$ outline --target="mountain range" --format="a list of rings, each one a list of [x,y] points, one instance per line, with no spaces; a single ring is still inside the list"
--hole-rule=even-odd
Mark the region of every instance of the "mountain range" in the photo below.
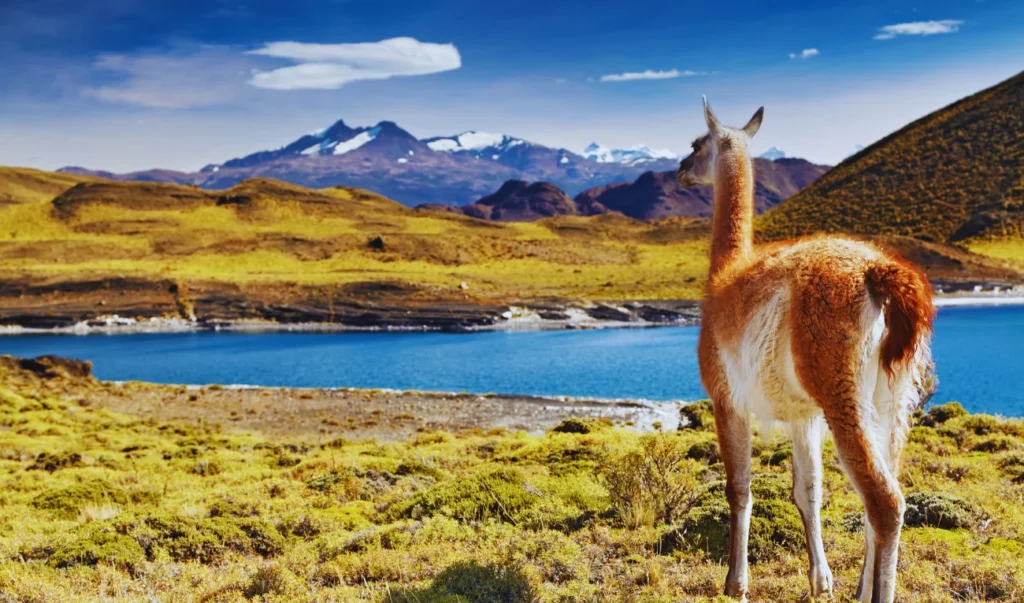
[[[608,213],[619,213],[639,220],[652,220],[676,216],[693,217],[711,217],[713,205],[713,189],[709,186],[683,187],[676,181],[674,169],[660,172],[646,171],[633,182],[620,182],[594,187],[571,197],[553,183],[537,182],[530,184],[521,180],[509,180],[496,192],[466,206],[452,206],[440,204],[422,204],[420,208],[458,213],[479,218],[502,221],[526,221],[561,215],[576,215],[587,216]],[[758,213],[766,211],[798,192],[827,171],[829,166],[814,164],[802,159],[786,158],[773,161],[755,157],[755,208]]]
[[[208,189],[225,189],[252,177],[269,177],[315,188],[343,185],[369,189],[409,205],[432,203],[461,205],[473,202],[498,189],[508,180],[549,181],[573,196],[595,186],[633,180],[646,171],[674,169],[679,159],[667,151],[653,151],[643,145],[625,150],[607,149],[593,143],[583,155],[563,148],[554,148],[507,135],[470,131],[456,135],[418,139],[392,121],[383,121],[368,127],[352,127],[340,120],[326,128],[306,134],[277,149],[260,151],[204,167],[195,173],[156,169],[120,174],[77,167],[64,167],[59,172],[127,181],[145,181],[195,185]]]

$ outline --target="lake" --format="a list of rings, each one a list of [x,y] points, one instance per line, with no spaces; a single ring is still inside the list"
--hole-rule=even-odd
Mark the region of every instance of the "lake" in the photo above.
[[[694,400],[705,396],[699,381],[696,357],[697,327],[668,327],[664,328],[469,333],[231,333],[219,332],[107,335],[20,335],[0,337],[0,353],[26,357],[53,354],[93,361],[95,374],[102,379],[198,384],[240,384],[278,386],[382,388],[662,400]],[[942,308],[937,319],[933,351],[941,384],[934,402],[959,400],[971,411],[1024,417],[1024,307],[1020,306]]]

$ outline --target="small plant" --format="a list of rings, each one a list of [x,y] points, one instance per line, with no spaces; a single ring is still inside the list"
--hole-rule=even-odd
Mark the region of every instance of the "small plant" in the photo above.
[[[679,430],[694,430],[705,431],[714,429],[714,416],[713,405],[710,399],[706,399],[683,405],[680,409],[680,419]]]
[[[252,599],[259,596],[274,595],[285,595],[289,590],[289,581],[285,570],[275,565],[266,565],[259,568],[248,580],[242,591],[243,596],[247,599]]]
[[[674,435],[657,433],[643,436],[638,449],[631,451],[608,463],[601,474],[609,491],[613,505],[621,518],[628,526],[653,525],[652,519],[669,524],[686,512],[693,495],[699,484],[696,475],[696,462],[688,458],[689,448],[684,448]]]

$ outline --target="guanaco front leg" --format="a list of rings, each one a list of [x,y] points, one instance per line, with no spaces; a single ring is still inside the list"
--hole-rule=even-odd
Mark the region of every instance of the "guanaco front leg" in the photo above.
[[[726,495],[730,510],[730,549],[725,591],[725,595],[744,598],[748,589],[748,545],[750,520],[752,508],[751,486],[751,428],[749,415],[737,411],[728,400],[714,399],[714,413],[720,451],[726,471]]]

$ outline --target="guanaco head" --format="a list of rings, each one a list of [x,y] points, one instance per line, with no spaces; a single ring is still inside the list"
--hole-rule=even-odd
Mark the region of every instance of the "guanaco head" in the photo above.
[[[737,129],[722,125],[712,111],[705,96],[704,100],[704,114],[709,132],[693,141],[691,153],[681,161],[676,175],[679,183],[684,186],[692,186],[698,184],[714,184],[715,164],[721,151],[728,149],[745,149],[750,138],[754,136],[760,127],[763,116],[764,107],[759,108],[743,128]]]

